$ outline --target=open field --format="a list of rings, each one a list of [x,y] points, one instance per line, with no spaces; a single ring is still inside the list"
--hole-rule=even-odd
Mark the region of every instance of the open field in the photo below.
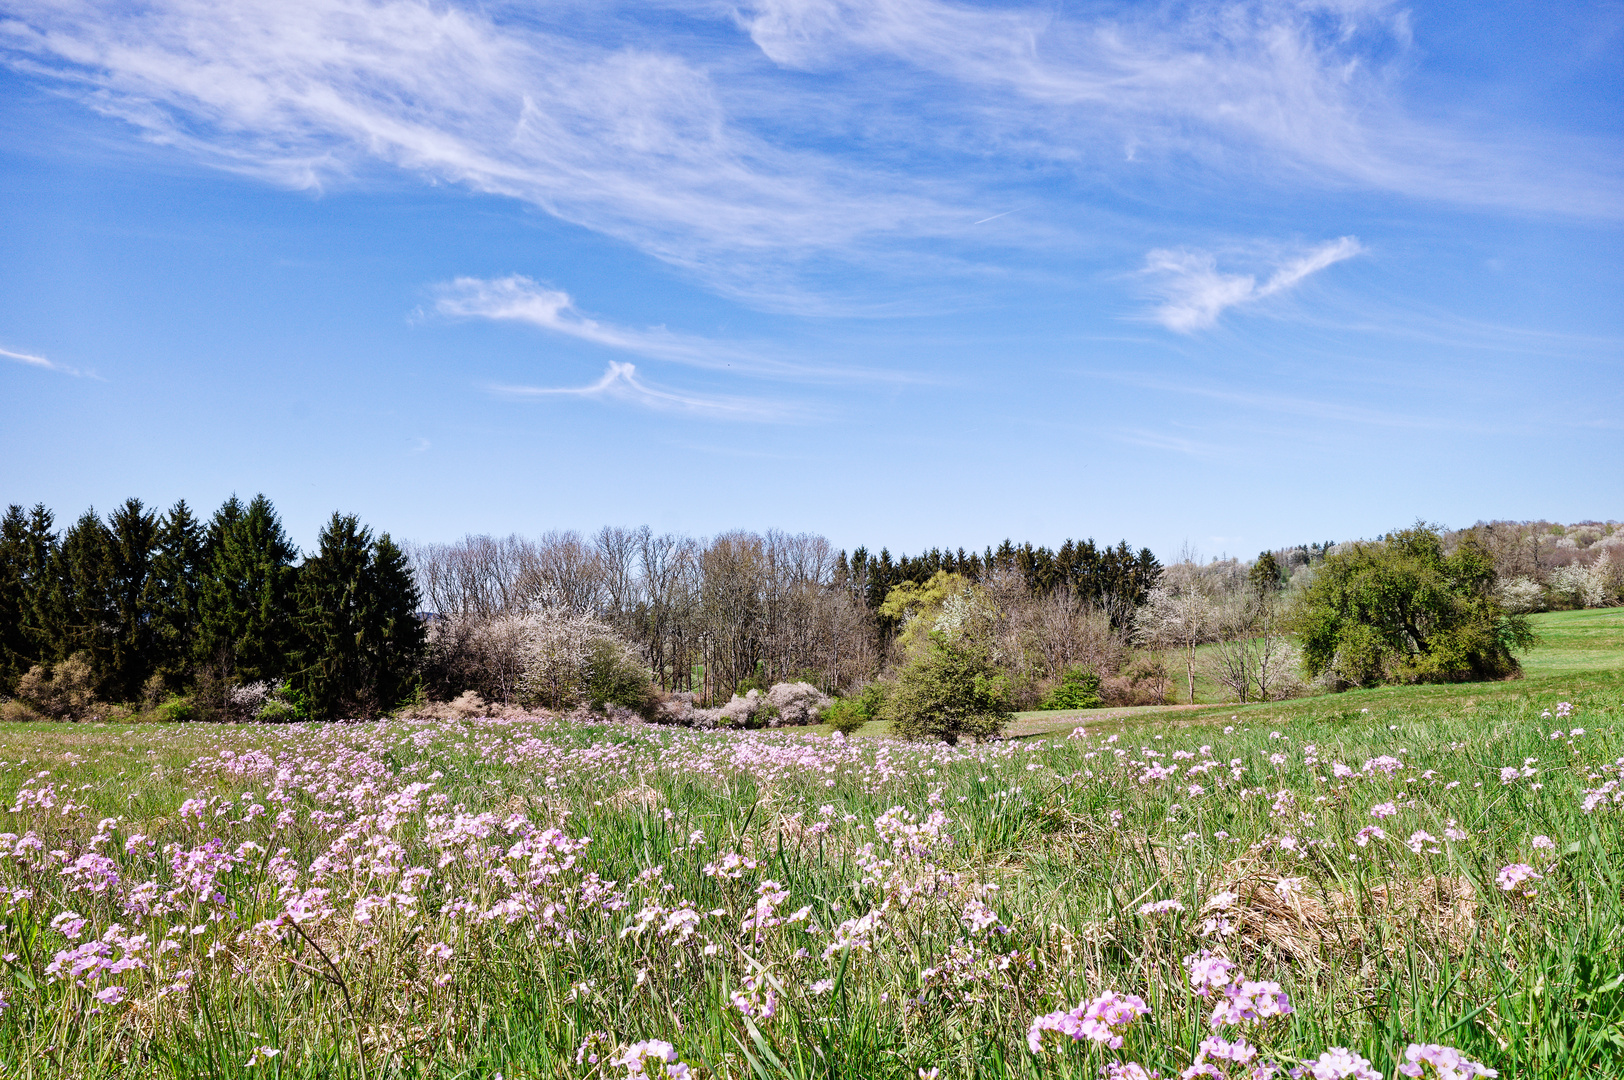
[[[1391,1078],[1408,1044],[1448,1044],[1507,1078],[1624,1075],[1624,735],[1624,673],[1590,658],[1611,648],[1619,612],[1550,617],[1545,653],[1520,683],[1375,691],[1254,707],[1173,711],[1039,737],[957,749],[782,732],[713,733],[529,719],[275,727],[20,725],[0,729],[0,885],[5,891],[0,1059],[6,1076],[441,1077],[662,1076],[747,1077],[1096,1076],[1116,1061],[1179,1076],[1212,1034],[1261,1048],[1248,1068],[1206,1055],[1207,1076],[1242,1077],[1264,1059],[1288,1068],[1346,1046]],[[1141,998],[1149,1014],[1077,1040],[1030,1027],[1108,991]],[[1204,949],[1238,966],[1201,966],[1221,987],[1196,997],[1184,959]],[[1291,1010],[1268,1019],[1273,995],[1230,978],[1277,982]],[[638,1054],[646,1039],[672,1044],[670,1064]],[[1234,1022],[1211,1026],[1214,1002],[1226,1002]]]
[[[1244,715],[1249,722],[1265,723],[1274,720],[1347,717],[1363,709],[1456,708],[1469,713],[1488,701],[1529,703],[1554,696],[1558,699],[1585,691],[1624,694],[1624,608],[1541,613],[1529,619],[1540,638],[1537,646],[1519,657],[1525,676],[1509,682],[1379,688],[1243,706],[1218,700],[1218,686],[1198,675],[1196,707],[1181,705],[1020,713],[1010,733],[1020,737],[1068,731],[1079,723],[1098,723],[1105,719],[1151,723],[1154,716],[1175,723],[1215,723]],[[864,731],[881,733],[884,729],[876,723]],[[1182,684],[1175,678],[1175,701]]]

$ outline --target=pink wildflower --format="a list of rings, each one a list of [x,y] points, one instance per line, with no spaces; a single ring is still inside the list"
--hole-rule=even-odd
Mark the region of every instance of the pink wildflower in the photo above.
[[[1142,999],[1133,995],[1120,995],[1113,991],[1106,991],[1087,1004],[1068,1011],[1059,1011],[1035,1018],[1028,1032],[1028,1044],[1034,1054],[1040,1052],[1043,1031],[1056,1031],[1077,1041],[1088,1040],[1104,1044],[1113,1049],[1120,1048],[1124,1040],[1118,1029],[1124,1029],[1138,1017],[1151,1011]]]
[[[1542,879],[1542,875],[1526,864],[1517,863],[1504,866],[1496,876],[1496,884],[1504,891],[1513,891],[1525,881]]]
[[[1332,1047],[1323,1053],[1317,1061],[1309,1064],[1306,1075],[1316,1080],[1382,1080],[1381,1075],[1372,1068],[1369,1061],[1346,1048]]]
[[[1149,916],[1175,912],[1181,912],[1185,910],[1184,905],[1176,899],[1169,899],[1145,904],[1139,908],[1139,914],[1143,916]]]
[[[1220,999],[1210,1018],[1210,1024],[1214,1029],[1227,1024],[1264,1022],[1274,1017],[1287,1015],[1294,1011],[1284,990],[1278,983],[1237,980],[1224,990],[1224,997]]]
[[[1431,1065],[1434,1080],[1471,1080],[1478,1077],[1493,1078],[1499,1076],[1498,1071],[1466,1059],[1456,1049],[1435,1044],[1410,1044],[1404,1052],[1405,1061],[1397,1067],[1398,1073],[1410,1078],[1421,1078],[1427,1074],[1426,1066]]]
[[[1203,948],[1199,953],[1184,957],[1183,963],[1189,973],[1191,989],[1202,998],[1208,997],[1212,991],[1226,987],[1231,982],[1231,974],[1236,964]]]

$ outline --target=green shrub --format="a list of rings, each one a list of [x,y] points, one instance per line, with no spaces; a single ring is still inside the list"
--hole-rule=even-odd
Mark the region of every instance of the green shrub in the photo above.
[[[853,698],[838,698],[833,700],[823,716],[823,722],[842,734],[848,736],[860,729],[869,721],[870,717],[864,710],[859,699]]]
[[[1103,703],[1100,692],[1101,678],[1097,673],[1078,666],[1073,666],[1066,669],[1059,684],[1047,695],[1040,707],[1045,710],[1068,710],[1097,708]]]
[[[1009,679],[997,670],[987,645],[967,637],[952,638],[940,632],[932,632],[926,650],[902,669],[884,707],[884,715],[893,722],[894,733],[910,739],[938,739],[952,745],[965,735],[983,739],[999,734],[1013,718],[1010,708]]]
[[[157,717],[161,722],[186,723],[197,721],[202,717],[200,711],[189,698],[176,694],[172,694],[156,708]]]
[[[869,722],[881,718],[887,697],[887,685],[877,681],[865,685],[854,695],[833,700],[822,716],[823,721],[843,734],[850,735]]]
[[[1385,683],[1436,683],[1503,678],[1521,673],[1513,654],[1534,643],[1524,615],[1507,613],[1500,604],[1492,559],[1480,546],[1469,541],[1445,555],[1439,529],[1419,524],[1412,529],[1396,531],[1377,543],[1354,543],[1324,559],[1306,593],[1298,621],[1306,673],[1339,686],[1373,686]]]
[[[734,693],[739,696],[746,696],[752,688],[764,694],[768,692],[772,683],[768,675],[766,661],[758,660],[752,674],[742,679],[735,689]]]
[[[647,720],[654,717],[659,701],[649,673],[635,650],[615,638],[603,637],[592,641],[587,665],[586,694],[590,708],[602,712],[608,704],[630,709]]]

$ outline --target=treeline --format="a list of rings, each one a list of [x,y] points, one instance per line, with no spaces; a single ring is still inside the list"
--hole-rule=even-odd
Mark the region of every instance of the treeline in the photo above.
[[[691,692],[702,703],[726,702],[743,687],[802,681],[842,694],[872,680],[886,667],[909,612],[885,606],[900,585],[924,586],[942,574],[986,588],[997,597],[1008,654],[1016,658],[1023,695],[1034,699],[1080,655],[1117,655],[1133,609],[1144,602],[1162,569],[1150,550],[1068,541],[1057,549],[1009,542],[979,553],[940,548],[915,556],[838,550],[820,535],[735,531],[706,539],[612,526],[590,536],[558,531],[538,538],[471,536],[457,542],[408,547],[427,607],[435,614],[424,678],[427,691],[442,698],[472,688],[488,700],[510,701],[518,682],[526,619],[536,611],[560,608],[600,620],[641,651],[661,692]]]
[[[232,496],[205,523],[182,501],[161,515],[132,497],[104,518],[90,509],[60,533],[48,508],[11,505],[0,523],[0,694],[63,716],[93,701],[120,702],[151,710],[169,702],[176,711],[207,718],[233,718],[275,696],[281,714],[315,719],[377,714],[415,691],[426,636],[418,619],[419,595],[406,556],[387,534],[375,535],[353,516],[335,513],[318,537],[316,550],[303,556],[288,539],[270,501],[261,494],[246,504]]]
[[[1015,574],[1034,597],[1062,593],[1079,603],[1092,605],[1107,612],[1114,626],[1125,626],[1134,608],[1143,603],[1161,572],[1161,564],[1147,547],[1134,553],[1123,540],[1114,548],[1098,548],[1092,539],[1080,542],[1068,539],[1057,549],[1025,543],[1017,545],[1006,539],[996,550],[988,546],[982,554],[934,548],[918,556],[902,556],[894,560],[887,549],[872,557],[864,547],[856,548],[848,562],[842,551],[835,576],[851,582],[871,610],[880,610],[891,589],[905,581],[923,585],[939,572],[958,574],[975,583],[998,573]]]
[[[1509,611],[1520,612],[1606,607],[1624,602],[1624,527],[1617,522],[1587,521],[1569,524],[1546,521],[1484,521],[1445,536],[1450,546],[1470,541],[1480,547],[1492,560],[1502,600]]]

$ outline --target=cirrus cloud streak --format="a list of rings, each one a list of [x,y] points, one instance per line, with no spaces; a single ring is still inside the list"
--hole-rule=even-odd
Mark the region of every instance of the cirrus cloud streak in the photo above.
[[[796,411],[779,403],[758,399],[678,391],[651,385],[639,377],[634,364],[610,360],[604,375],[596,382],[583,387],[541,387],[514,385],[495,385],[488,389],[503,397],[538,399],[566,397],[612,400],[655,410],[723,420],[766,422],[783,422],[798,419]]]
[[[1261,283],[1255,274],[1224,273],[1218,269],[1216,256],[1210,252],[1181,249],[1156,249],[1147,255],[1144,273],[1153,280],[1152,289],[1164,299],[1151,313],[1151,318],[1172,330],[1185,334],[1213,326],[1227,308],[1253,304],[1292,289],[1314,273],[1365,251],[1355,236],[1343,236],[1281,261]]]

